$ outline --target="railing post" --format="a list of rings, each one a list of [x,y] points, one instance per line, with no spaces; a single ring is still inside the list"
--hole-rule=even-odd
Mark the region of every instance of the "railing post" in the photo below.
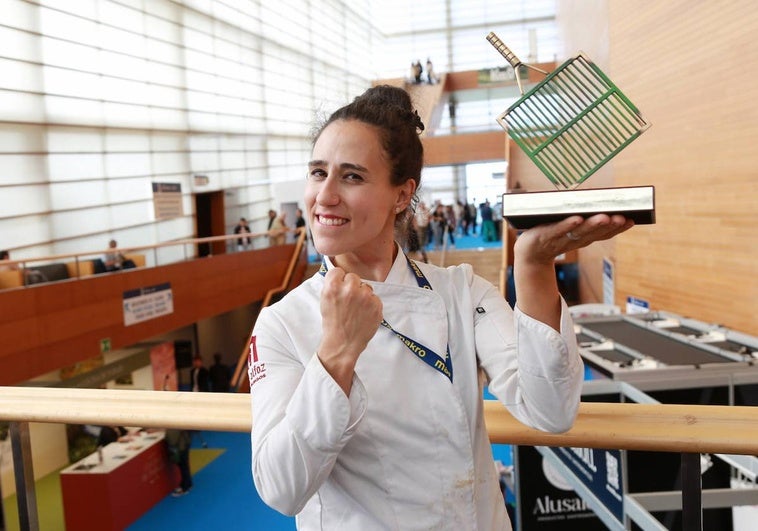
[[[700,453],[681,453],[681,460],[682,507],[682,527],[683,531],[702,531],[702,484],[700,458]]]
[[[38,531],[39,527],[34,476],[32,462],[32,457],[28,422],[10,422],[10,433],[13,458],[19,521],[19,528],[24,531]]]

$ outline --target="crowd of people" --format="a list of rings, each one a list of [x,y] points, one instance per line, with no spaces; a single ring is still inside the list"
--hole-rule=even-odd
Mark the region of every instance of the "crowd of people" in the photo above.
[[[305,230],[306,224],[303,214],[302,209],[296,208],[294,226],[288,225],[287,219],[287,213],[284,211],[277,213],[277,210],[269,209],[268,214],[268,221],[266,230],[269,246],[282,245],[286,243],[287,239],[287,234],[292,233],[299,234],[300,231]],[[251,249],[252,240],[250,227],[246,218],[242,217],[233,229],[234,234],[239,235],[236,241],[236,250],[241,251]]]
[[[430,207],[422,200],[417,205],[411,223],[414,230],[409,233],[407,248],[408,252],[418,252],[423,254],[422,259],[427,262],[426,251],[430,249],[437,250],[443,247],[446,237],[449,247],[455,247],[457,237],[480,235],[484,242],[500,241],[501,237],[502,222],[497,212],[498,206],[493,207],[488,199],[476,206],[475,199],[467,204],[459,200],[452,204],[444,204],[438,200]]]

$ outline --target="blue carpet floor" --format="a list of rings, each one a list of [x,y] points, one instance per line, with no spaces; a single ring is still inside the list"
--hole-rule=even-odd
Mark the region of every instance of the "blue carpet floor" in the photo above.
[[[251,470],[250,437],[248,433],[204,432],[202,436],[209,448],[223,448],[224,452],[201,470],[193,478],[194,486],[186,496],[176,498],[168,496],[126,529],[130,531],[151,531],[169,529],[181,529],[185,531],[201,530],[205,531],[214,530],[290,531],[295,529],[294,518],[284,516],[265,505],[258,496],[252,481]],[[193,447],[197,447],[200,441],[196,436],[193,441]]]

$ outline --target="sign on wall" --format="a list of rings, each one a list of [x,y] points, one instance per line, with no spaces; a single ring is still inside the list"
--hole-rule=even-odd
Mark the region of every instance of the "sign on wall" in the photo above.
[[[170,283],[156,285],[123,292],[123,306],[124,326],[130,326],[145,321],[173,313],[173,297]]]
[[[153,182],[152,185],[154,208],[154,213],[156,220],[161,219],[169,219],[179,217],[183,215],[183,211],[181,187],[181,183],[159,183]]]

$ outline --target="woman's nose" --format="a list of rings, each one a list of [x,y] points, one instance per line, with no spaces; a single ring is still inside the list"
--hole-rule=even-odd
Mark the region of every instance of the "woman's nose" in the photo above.
[[[339,196],[335,180],[327,176],[320,184],[316,199],[319,204],[326,205],[332,205],[339,202]]]

